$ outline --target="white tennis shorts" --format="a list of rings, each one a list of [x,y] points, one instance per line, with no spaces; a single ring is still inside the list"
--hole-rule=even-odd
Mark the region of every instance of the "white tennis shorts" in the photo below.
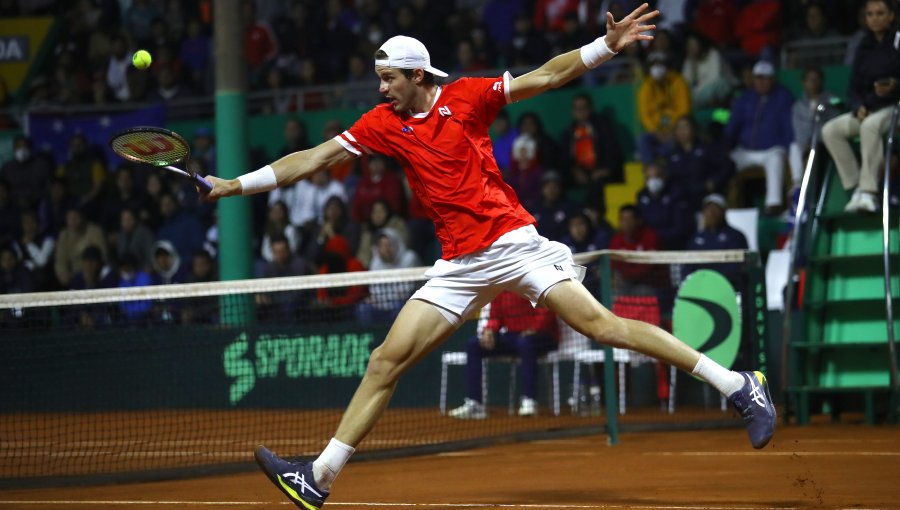
[[[508,290],[523,296],[536,306],[545,292],[556,283],[573,278],[580,280],[584,277],[584,268],[574,264],[571,252],[567,246],[540,236],[534,227],[530,225],[506,233],[485,249],[450,260],[439,260],[424,274],[430,280],[410,297],[435,304],[443,315],[454,325],[460,325],[474,312],[493,300],[501,291]]]

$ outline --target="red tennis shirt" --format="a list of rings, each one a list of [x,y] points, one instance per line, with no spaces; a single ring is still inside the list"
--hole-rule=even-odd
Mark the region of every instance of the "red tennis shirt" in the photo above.
[[[508,72],[501,78],[462,78],[439,89],[434,103],[428,112],[416,115],[398,114],[387,104],[379,105],[362,116],[352,127],[335,138],[347,151],[357,155],[367,152],[377,152],[395,158],[401,163],[411,188],[427,211],[428,217],[434,221],[438,238],[442,246],[442,258],[451,259],[486,248],[504,234],[518,228],[535,223],[534,219],[521,205],[513,189],[505,183],[493,155],[488,129],[500,109],[510,101],[508,89],[510,76]]]

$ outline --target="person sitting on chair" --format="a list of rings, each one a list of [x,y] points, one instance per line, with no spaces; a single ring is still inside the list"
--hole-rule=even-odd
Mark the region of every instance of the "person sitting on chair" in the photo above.
[[[482,361],[483,357],[516,355],[520,359],[522,396],[518,416],[535,416],[537,412],[537,368],[538,358],[557,347],[558,335],[555,316],[546,308],[533,308],[528,300],[506,290],[496,297],[490,305],[489,318],[480,333],[469,340],[466,347],[467,358],[466,368],[467,382],[465,404],[449,412],[451,417],[463,419],[484,419],[487,415],[485,404],[482,400]]]

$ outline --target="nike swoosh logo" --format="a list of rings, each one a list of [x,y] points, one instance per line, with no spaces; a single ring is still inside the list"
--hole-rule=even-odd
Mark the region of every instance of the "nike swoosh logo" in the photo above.
[[[708,352],[723,343],[727,338],[732,328],[732,318],[726,309],[718,303],[708,300],[691,297],[679,297],[678,299],[690,302],[704,309],[710,316],[713,321],[713,330],[707,340],[696,350],[702,353]]]

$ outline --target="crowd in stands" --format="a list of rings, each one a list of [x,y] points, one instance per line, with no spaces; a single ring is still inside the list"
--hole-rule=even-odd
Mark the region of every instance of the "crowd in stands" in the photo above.
[[[733,182],[744,170],[763,167],[766,177],[765,212],[779,215],[792,198],[813,132],[812,111],[819,102],[831,103],[820,68],[804,70],[802,97],[796,98],[775,79],[777,49],[787,40],[852,34],[857,27],[857,2],[748,0],[659,0],[663,14],[656,39],[648,46],[634,45],[621,55],[610,82],[633,82],[638,88],[635,100],[643,131],[633,142],[635,154],[627,153],[610,112],[595,110],[590,92],[577,94],[571,102],[571,122],[561,134],[545,132],[540,115],[528,111],[512,120],[502,111],[491,129],[497,163],[544,235],[579,252],[608,248],[654,250],[745,248],[748,241],[724,221],[724,210],[735,203]],[[15,158],[0,167],[0,293],[213,281],[216,277],[217,233],[214,207],[199,200],[193,188],[183,181],[126,164],[110,167],[97,148],[75,135],[66,161],[55,161],[25,135],[15,138]],[[609,9],[617,18],[634,7],[633,1],[504,0],[440,2],[379,0],[310,2],[256,1],[242,1],[247,62],[254,88],[354,81],[370,71],[371,55],[383,39],[398,32],[419,37],[427,44],[434,62],[448,62],[455,73],[540,64],[553,55],[579,46],[603,32],[602,13]],[[430,263],[440,255],[433,229],[395,161],[373,154],[254,200],[255,276],[272,277],[410,267]],[[30,101],[69,104],[162,99],[210,93],[210,1],[86,1],[41,3],[46,12],[64,12],[67,31],[41,91],[33,87]],[[374,318],[392,315],[413,289],[349,286],[307,294],[258,296],[258,305],[274,316],[297,306],[328,307],[338,317]],[[644,183],[631,204],[619,210],[618,230],[605,221],[604,187],[623,180],[626,160],[643,162]],[[282,155],[311,147],[301,115],[286,122]],[[208,130],[197,130],[192,140],[195,157],[214,172],[215,140]],[[131,52],[139,46],[153,51],[155,62],[151,73],[137,73],[129,65]],[[728,120],[700,125],[695,112],[714,106],[731,110]],[[26,6],[0,1],[1,15],[32,14]],[[654,275],[627,275],[618,285],[639,287]],[[863,51],[872,45],[870,31],[856,41]],[[326,139],[342,131],[337,121],[328,125]],[[896,49],[880,57],[900,63]],[[153,313],[134,304],[127,314]],[[845,184],[857,186],[848,170]],[[888,94],[897,95],[896,78]]]

